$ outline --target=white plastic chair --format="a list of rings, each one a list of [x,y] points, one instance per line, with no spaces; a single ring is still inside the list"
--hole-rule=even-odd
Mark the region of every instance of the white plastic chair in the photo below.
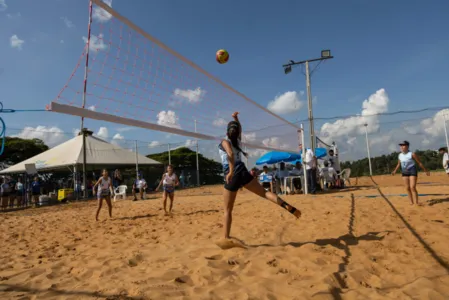
[[[117,196],[121,196],[123,200],[126,199],[126,194],[127,186],[125,185],[119,185],[114,191],[114,200],[112,201],[116,202],[117,198]]]
[[[344,186],[348,185],[345,183],[348,182],[350,186],[351,184],[350,179],[351,169],[347,168],[343,170],[337,175],[340,175],[340,178],[343,180]]]

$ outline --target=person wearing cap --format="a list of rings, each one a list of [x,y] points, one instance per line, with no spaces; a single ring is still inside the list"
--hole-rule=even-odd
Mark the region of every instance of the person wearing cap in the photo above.
[[[418,199],[418,193],[416,189],[417,179],[417,170],[416,163],[418,163],[421,168],[426,174],[428,176],[430,176],[430,172],[424,167],[417,155],[409,150],[410,143],[408,141],[404,141],[399,144],[400,146],[401,152],[398,157],[398,163],[396,167],[392,173],[394,176],[400,166],[402,171],[402,178],[410,201],[412,205],[416,202],[416,204],[419,204]],[[414,203],[413,197],[416,201]]]

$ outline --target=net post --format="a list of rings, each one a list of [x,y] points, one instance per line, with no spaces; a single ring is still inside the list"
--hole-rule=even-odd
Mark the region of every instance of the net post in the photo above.
[[[92,14],[92,10],[93,4],[92,0],[90,0],[89,3],[89,9],[88,26],[88,30],[86,48],[86,59],[85,66],[84,81],[84,85],[82,101],[82,107],[84,110],[86,102],[87,83],[88,71],[89,57],[89,53],[91,34]],[[81,131],[84,127],[84,117],[81,117],[81,125],[80,129]]]
[[[197,185],[200,186],[200,179],[199,162],[199,150],[198,139],[196,139],[196,165],[197,181]],[[197,133],[197,120],[195,119],[194,121],[194,125],[195,133]]]
[[[135,152],[136,168],[136,178],[137,180],[139,176],[139,172],[138,157],[138,149],[137,140],[135,140]]]
[[[301,152],[303,166],[304,180],[304,185],[303,190],[304,188],[304,194],[308,194],[308,186],[307,169],[304,162],[305,158],[305,153],[306,155],[305,148],[304,127],[303,124],[301,124],[300,127],[302,129],[298,130],[298,133],[302,133],[300,135],[301,148],[302,154]]]

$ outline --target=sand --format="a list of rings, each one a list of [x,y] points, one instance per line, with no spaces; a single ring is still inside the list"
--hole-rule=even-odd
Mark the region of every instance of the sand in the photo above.
[[[400,176],[381,176],[373,178],[380,188],[376,188],[370,178],[353,178],[352,183],[358,185],[345,190],[314,196],[294,195],[285,197],[286,201],[302,210],[303,216],[298,220],[282,209],[247,192],[240,192],[235,207],[232,233],[245,247],[222,250],[215,244],[222,236],[222,203],[220,186],[186,190],[178,192],[172,217],[164,216],[160,206],[160,194],[152,195],[155,199],[134,202],[125,200],[114,203],[114,220],[108,220],[106,207],[101,211],[99,223],[94,220],[96,201],[85,202],[5,213],[0,215],[0,299],[449,299],[449,178],[441,173],[433,173],[430,177],[420,176],[419,193],[440,194],[421,197],[422,206],[411,206],[406,198],[397,195],[404,193]]]

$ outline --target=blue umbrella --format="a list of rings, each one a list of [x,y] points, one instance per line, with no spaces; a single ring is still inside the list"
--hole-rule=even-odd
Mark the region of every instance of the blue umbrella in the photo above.
[[[327,156],[327,152],[326,148],[315,148],[315,156],[319,159],[324,157]],[[294,162],[294,163],[298,162],[302,163],[302,159],[301,157]]]
[[[282,152],[272,151],[274,152],[269,152],[264,155],[261,157],[256,161],[256,165],[269,164],[274,164],[282,162],[289,162],[294,161],[300,159],[300,154],[288,152]]]

